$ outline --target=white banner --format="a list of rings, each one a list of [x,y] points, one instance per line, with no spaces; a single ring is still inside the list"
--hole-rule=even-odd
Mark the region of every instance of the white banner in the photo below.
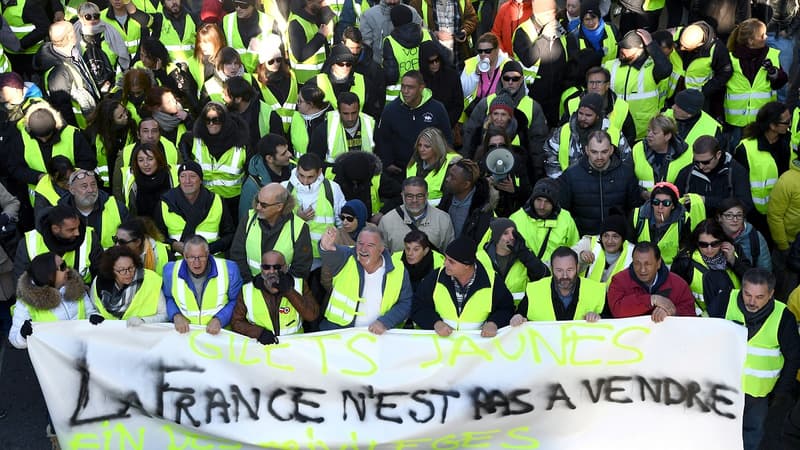
[[[28,349],[63,449],[413,449],[485,448],[490,449],[740,449],[743,402],[740,379],[746,350],[746,329],[719,319],[672,318],[654,325],[648,317],[597,322],[548,322],[503,329],[496,339],[485,339],[476,334],[456,333],[446,339],[421,331],[394,331],[378,337],[362,329],[283,338],[277,346],[266,346],[228,331],[212,337],[199,328],[180,336],[169,323],[127,329],[123,321],[107,321],[95,327],[85,321],[35,324]]]

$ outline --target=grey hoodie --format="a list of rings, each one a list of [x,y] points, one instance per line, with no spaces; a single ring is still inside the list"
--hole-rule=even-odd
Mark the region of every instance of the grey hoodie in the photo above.
[[[387,5],[385,0],[381,0],[379,4],[370,8],[361,15],[360,22],[360,28],[363,38],[363,43],[369,45],[373,50],[373,59],[377,64],[382,64],[383,60],[382,49],[383,40],[391,33],[394,28],[390,18],[390,13],[392,6]],[[402,5],[411,9],[412,11],[413,22],[422,25],[422,19],[418,12],[413,8],[400,2],[398,6]]]

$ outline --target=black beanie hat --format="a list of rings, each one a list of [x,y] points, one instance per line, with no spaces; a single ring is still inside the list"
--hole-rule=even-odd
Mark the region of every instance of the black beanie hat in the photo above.
[[[492,234],[492,241],[497,242],[501,235],[504,233],[507,228],[512,227],[516,228],[516,224],[508,218],[501,217],[495,219],[491,221],[490,225],[490,229]]]
[[[686,89],[675,95],[675,104],[676,104],[687,113],[693,116],[699,113],[702,109],[704,102],[704,97],[701,91],[696,89]]]
[[[606,216],[601,228],[601,234],[610,231],[618,233],[623,239],[628,240],[628,224],[624,216],[617,214],[612,214],[607,216]]]
[[[349,49],[343,44],[337,44],[331,49],[330,58],[332,63],[348,62],[352,63],[355,62],[355,58]]]
[[[502,65],[501,75],[502,75],[508,72],[517,72],[523,75],[523,68],[521,64],[517,61],[513,60],[508,60]]]
[[[603,117],[603,98],[600,94],[594,93],[586,93],[581,99],[579,104],[579,108],[586,107],[592,110],[597,116]]]
[[[390,14],[390,18],[392,23],[394,27],[398,27],[412,22],[413,18],[412,12],[410,8],[401,3],[391,8]]]
[[[49,286],[54,278],[57,267],[55,263],[55,254],[51,252],[46,252],[48,253],[41,254],[33,258],[28,269],[28,273],[33,283],[37,286]]]
[[[203,179],[203,171],[201,166],[197,162],[193,161],[186,161],[178,167],[178,176],[185,171],[190,171],[194,172],[199,176],[202,181]]]
[[[475,263],[476,259],[476,243],[471,239],[465,236],[461,236],[449,244],[446,249],[445,254],[449,257],[464,265],[471,265]]]
[[[600,10],[600,2],[597,0],[584,0],[581,4],[581,19],[587,14],[591,14],[596,17],[602,17]]]

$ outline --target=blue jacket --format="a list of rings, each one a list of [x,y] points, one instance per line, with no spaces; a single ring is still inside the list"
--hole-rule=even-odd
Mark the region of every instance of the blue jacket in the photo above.
[[[181,313],[172,295],[172,279],[169,275],[172,271],[175,264],[180,264],[178,271],[178,277],[185,281],[190,290],[197,296],[188,267],[184,260],[167,263],[164,268],[164,277],[162,287],[162,291],[166,299],[167,317],[171,322],[175,314]],[[229,283],[227,295],[228,299],[226,306],[218,312],[215,316],[220,322],[223,327],[227,326],[230,322],[237,299],[240,296],[243,283],[237,265],[233,262],[228,260],[224,260],[228,271]],[[209,272],[204,285],[204,289],[207,284],[209,279],[218,276],[218,274],[213,256],[209,254]]]
[[[387,329],[394,328],[402,324],[409,315],[412,303],[413,292],[407,271],[404,275],[398,300],[386,313],[378,318]],[[356,250],[352,247],[336,245],[336,251],[327,251],[320,248],[320,254],[323,266],[328,267],[335,278],[350,257],[356,258]],[[391,258],[391,254],[387,248],[382,252],[386,273],[396,270]],[[323,318],[320,324],[320,330],[329,330],[343,328]],[[359,292],[363,293],[364,270],[360,264],[356,264],[359,275]],[[383,286],[385,287],[386,276],[384,274]],[[347,326],[352,327],[355,320]],[[398,270],[404,269],[401,265]]]

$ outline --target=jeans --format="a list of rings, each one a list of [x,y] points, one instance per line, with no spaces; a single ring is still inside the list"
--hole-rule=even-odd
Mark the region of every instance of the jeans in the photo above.
[[[764,431],[764,424],[768,411],[768,397],[755,397],[745,394],[745,403],[743,417],[743,432],[744,450],[758,450]]]
[[[782,37],[773,32],[767,33],[767,43],[768,47],[776,49],[780,51],[780,64],[785,72],[790,73],[794,59],[794,37]],[[787,94],[788,83],[778,90],[778,101],[785,103]]]

